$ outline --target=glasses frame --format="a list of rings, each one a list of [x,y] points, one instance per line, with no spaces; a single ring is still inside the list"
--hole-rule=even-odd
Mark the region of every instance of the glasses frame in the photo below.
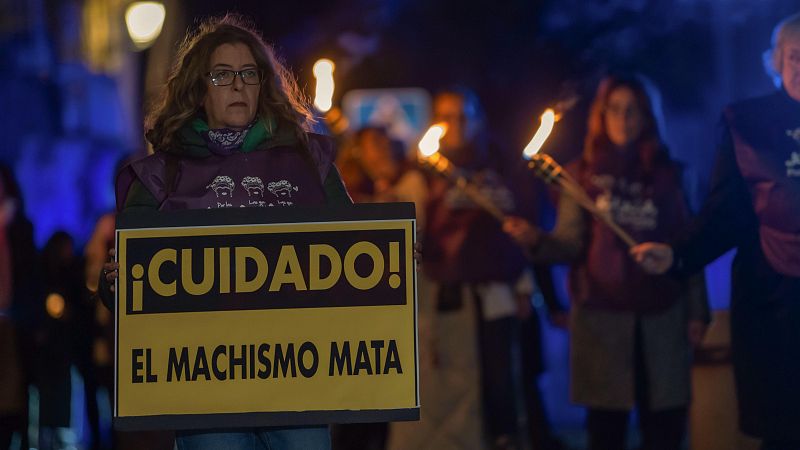
[[[228,86],[233,85],[237,76],[242,80],[243,84],[248,85],[260,85],[263,81],[263,70],[251,68],[247,68],[238,71],[223,69],[207,72],[206,75],[210,78],[212,85],[217,86]],[[219,84],[215,80],[213,74],[216,72],[229,72],[233,73],[230,83],[224,84]],[[243,73],[249,71],[254,71],[258,74],[258,78],[256,83],[251,83],[247,82],[243,76]]]

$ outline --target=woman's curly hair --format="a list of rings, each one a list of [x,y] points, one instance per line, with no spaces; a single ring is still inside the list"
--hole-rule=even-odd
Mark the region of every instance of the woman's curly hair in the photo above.
[[[146,137],[156,151],[169,150],[177,145],[176,136],[179,129],[196,117],[204,117],[203,105],[209,83],[206,75],[209,70],[210,56],[219,45],[241,43],[249,48],[259,69],[263,71],[263,78],[258,101],[257,116],[272,121],[282,128],[287,126],[306,147],[308,123],[313,120],[307,99],[299,89],[293,76],[277,57],[271,45],[267,44],[249,22],[239,15],[228,14],[208,19],[199,24],[196,29],[185,38],[178,51],[176,61],[163,92],[159,97],[163,99],[152,106],[145,119]]]

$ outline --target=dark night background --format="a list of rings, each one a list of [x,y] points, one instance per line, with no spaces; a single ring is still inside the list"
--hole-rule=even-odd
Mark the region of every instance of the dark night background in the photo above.
[[[27,214],[34,223],[37,246],[42,246],[53,232],[64,228],[82,245],[88,239],[99,216],[113,209],[112,174],[119,158],[132,152],[145,154],[142,132],[142,104],[149,101],[165,80],[177,44],[195,19],[231,11],[250,16],[269,41],[273,42],[309,95],[313,94],[312,64],[323,55],[337,62],[335,104],[349,89],[419,87],[431,91],[455,85],[473,88],[483,103],[492,138],[511,158],[519,152],[535,131],[541,111],[559,101],[577,95],[578,103],[561,119],[544,149],[564,163],[581,151],[588,105],[600,76],[610,71],[638,71],[651,79],[661,92],[667,143],[675,156],[686,164],[686,185],[693,205],[698,206],[706,192],[714,155],[715,129],[722,107],[729,102],[765,93],[774,88],[763,67],[761,54],[769,47],[772,26],[800,8],[797,0],[503,0],[488,2],[465,0],[194,1],[166,0],[167,17],[162,34],[150,50],[134,52],[121,17],[128,3],[120,0],[0,0],[0,137],[0,161],[12,166],[22,186]],[[580,425],[580,411],[566,403],[566,336],[550,330],[546,352],[551,371],[541,381],[556,424]],[[716,309],[728,308],[728,259],[707,268],[712,305]]]

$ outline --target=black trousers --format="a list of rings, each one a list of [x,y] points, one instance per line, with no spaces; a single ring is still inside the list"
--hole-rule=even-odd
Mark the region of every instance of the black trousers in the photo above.
[[[636,398],[639,420],[639,427],[642,438],[641,450],[680,450],[686,432],[687,408],[683,407],[659,411],[652,411],[649,404],[649,391],[643,354],[641,330],[637,322],[635,337],[634,365],[635,369],[635,386]],[[625,441],[630,411],[610,410],[590,408],[587,415],[587,429],[589,437],[589,450],[620,450],[625,449]]]

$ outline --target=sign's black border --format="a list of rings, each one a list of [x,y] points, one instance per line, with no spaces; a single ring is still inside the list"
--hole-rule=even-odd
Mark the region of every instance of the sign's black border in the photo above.
[[[204,429],[217,428],[238,428],[268,426],[300,426],[323,425],[339,423],[360,423],[402,421],[415,421],[420,419],[420,412],[419,408],[385,410],[319,411],[278,412],[211,414],[192,414],[172,415],[117,417],[113,419],[114,429],[122,431],[175,429],[180,430]]]
[[[269,224],[304,222],[329,222],[379,220],[394,220],[415,219],[415,203],[376,203],[374,204],[356,204],[349,206],[302,206],[259,208],[224,208],[204,210],[185,210],[165,212],[123,212],[117,215],[116,230],[127,229],[183,227],[194,226]]]

